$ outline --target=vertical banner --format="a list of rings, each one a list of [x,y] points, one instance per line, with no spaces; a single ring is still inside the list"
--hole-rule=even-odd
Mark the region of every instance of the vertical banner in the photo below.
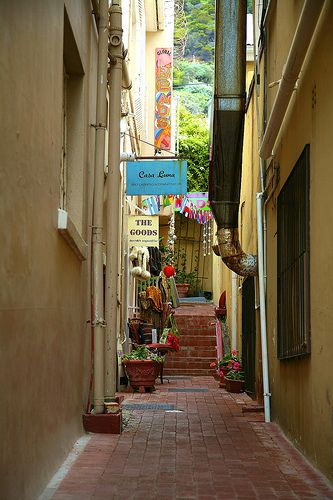
[[[157,48],[155,54],[155,88],[156,94],[155,111],[154,134],[154,144],[156,148],[166,150],[171,150],[171,107],[172,85],[172,48]]]

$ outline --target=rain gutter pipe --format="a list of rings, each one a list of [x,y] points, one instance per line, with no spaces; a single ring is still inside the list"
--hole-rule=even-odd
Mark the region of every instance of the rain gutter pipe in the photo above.
[[[232,305],[232,331],[231,340],[232,348],[233,350],[237,350],[237,274],[234,272],[232,272],[232,301],[231,299]]]
[[[263,393],[264,403],[264,414],[265,422],[271,422],[270,405],[269,374],[267,339],[266,308],[266,217],[265,204],[263,205],[263,200],[265,193],[265,163],[263,159],[259,157],[260,171],[260,176],[261,192],[256,194],[257,218],[257,234],[258,256],[258,272],[260,315],[260,332],[262,359]],[[261,134],[259,110],[259,94],[257,90],[257,85],[258,79],[257,70],[259,63],[257,65],[256,28],[254,21],[253,25],[254,35],[254,61],[255,73],[254,75],[256,88],[255,91],[255,98],[256,116],[258,132],[258,150],[260,146]],[[255,6],[255,13],[258,13],[259,1],[257,0]],[[265,86],[266,76],[263,83]]]
[[[265,418],[265,422],[271,422],[270,411],[270,398],[269,383],[268,362],[267,339],[266,310],[265,284],[264,273],[264,250],[263,227],[263,219],[262,215],[263,211],[263,193],[257,193],[256,197],[257,213],[258,252],[258,265],[259,287],[260,309],[260,320],[261,340],[262,360],[263,382],[264,412]]]
[[[216,24],[215,63],[214,106],[212,159],[210,166],[209,185],[209,196],[210,204],[217,226],[217,238],[221,257],[223,261],[232,271],[242,276],[253,276],[257,274],[257,265],[256,256],[246,254],[241,247],[238,234],[238,215],[240,199],[240,194],[245,107],[246,36],[246,0],[221,0],[216,3]]]
[[[108,54],[108,0],[100,0],[100,5],[98,23],[98,53],[97,86],[97,96],[95,154],[94,185],[93,219],[92,236],[92,257],[93,261],[92,288],[93,315],[92,322],[94,344],[93,361],[93,397],[94,411],[96,414],[104,412],[104,334],[105,330],[104,311],[103,255],[103,201],[104,179],[105,147],[106,121],[106,102],[107,80]]]
[[[107,190],[107,199],[106,218],[107,222],[106,235],[107,244],[106,253],[106,285],[105,294],[106,328],[105,351],[105,397],[114,397],[116,391],[117,361],[118,301],[119,263],[120,217],[121,213],[120,192],[121,181],[120,168],[120,136],[121,102],[122,69],[123,63],[122,34],[122,13],[120,0],[113,0],[110,9],[110,42],[109,46],[110,64],[109,121],[109,140]]]
[[[305,0],[298,24],[295,33],[285,65],[283,69],[278,91],[276,95],[272,109],[260,149],[259,154],[261,158],[266,159],[272,156],[272,151],[282,124],[297,80],[300,72],[309,46],[319,17],[325,0]]]

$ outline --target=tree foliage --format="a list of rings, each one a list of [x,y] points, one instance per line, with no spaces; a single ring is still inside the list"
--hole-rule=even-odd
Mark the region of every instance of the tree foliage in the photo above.
[[[197,0],[185,0],[184,4],[185,12],[187,19],[188,34],[185,52],[185,57],[190,57],[194,56],[203,61],[212,61],[214,54],[214,41],[215,19],[215,0],[201,0],[200,2]]]
[[[197,191],[208,191],[209,157],[209,134],[207,122],[207,118],[201,114],[192,114],[183,106],[181,106],[180,113],[179,154],[188,160],[188,173],[187,177],[188,187],[188,192]]]
[[[199,113],[207,115],[210,103],[211,103],[213,90],[214,68],[212,63],[193,62],[183,59],[175,62],[174,69],[174,82],[175,94],[180,96],[182,102],[187,109],[193,114]]]

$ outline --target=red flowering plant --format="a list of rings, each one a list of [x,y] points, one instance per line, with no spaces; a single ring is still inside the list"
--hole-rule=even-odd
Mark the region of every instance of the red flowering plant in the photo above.
[[[236,350],[232,350],[231,353],[225,354],[222,359],[218,363],[218,375],[223,375],[223,371],[229,370],[233,370],[237,371],[241,369],[241,360],[238,356]]]
[[[172,314],[171,314],[168,319],[169,327],[164,328],[161,336],[159,340],[160,343],[163,343],[170,346],[177,351],[179,351],[179,331],[175,322],[175,320]]]

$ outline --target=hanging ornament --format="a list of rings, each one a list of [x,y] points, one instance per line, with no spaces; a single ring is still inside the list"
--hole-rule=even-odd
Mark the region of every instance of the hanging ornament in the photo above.
[[[170,265],[167,265],[163,268],[163,272],[166,277],[169,278],[175,275],[175,271],[174,267]]]
[[[208,226],[207,231],[208,229],[208,235],[207,239],[208,239],[207,243],[208,251],[208,255],[212,254],[211,253],[211,222],[212,221],[208,220],[206,225]]]
[[[204,224],[203,227],[203,253],[204,257],[206,256],[207,252],[207,237],[206,224]]]

